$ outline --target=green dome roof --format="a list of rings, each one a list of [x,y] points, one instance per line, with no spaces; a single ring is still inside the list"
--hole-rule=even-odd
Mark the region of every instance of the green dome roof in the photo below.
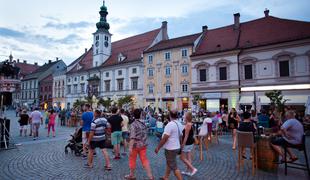
[[[110,23],[107,23],[106,17],[108,14],[107,8],[104,3],[104,2],[103,0],[103,4],[100,8],[99,15],[100,13],[100,21],[97,23],[96,24],[97,29],[100,30],[104,30],[108,31],[110,27],[109,24]]]

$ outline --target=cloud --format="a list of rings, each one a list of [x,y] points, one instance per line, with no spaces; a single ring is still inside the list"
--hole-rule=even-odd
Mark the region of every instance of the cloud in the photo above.
[[[49,22],[42,27],[47,28],[64,29],[71,29],[86,28],[94,25],[94,23],[92,23],[84,21],[80,21],[80,22],[62,23],[59,23]]]
[[[3,27],[0,27],[0,36],[7,37],[12,37],[21,38],[25,36],[24,33],[17,31],[7,28]]]
[[[57,22],[61,20],[55,17],[43,15],[40,15],[41,18],[54,21],[58,21]]]

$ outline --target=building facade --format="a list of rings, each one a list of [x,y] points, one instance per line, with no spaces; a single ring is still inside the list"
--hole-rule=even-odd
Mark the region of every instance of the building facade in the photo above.
[[[63,109],[66,107],[65,89],[66,85],[66,73],[67,69],[65,67],[64,69],[54,73],[53,76],[53,96],[52,94],[53,99],[52,101],[53,107],[55,107]]]
[[[153,46],[162,40],[168,39],[167,30],[167,23],[163,21],[162,27],[145,33],[140,34],[117,41],[112,42],[110,31],[109,33],[110,26],[107,22],[107,8],[104,4],[100,9],[100,21],[96,24],[97,30],[93,35],[93,46],[70,65],[66,74],[66,99],[67,107],[71,108],[76,100],[82,100],[86,97],[96,96],[98,98],[112,98],[113,96],[122,97],[128,95],[133,96],[137,106],[143,107],[143,57],[143,51],[144,51]]]
[[[143,85],[144,91],[144,106],[149,106],[158,109],[166,110],[175,109],[181,110],[190,108],[190,106],[192,99],[190,95],[191,79],[191,65],[190,56],[195,49],[201,37],[201,33],[191,35],[163,41],[160,42],[151,48],[144,52],[143,56],[144,70],[144,81]]]
[[[297,105],[304,106],[310,93],[309,52],[310,23],[277,18],[269,15],[269,11],[265,10],[265,17],[248,22],[240,23],[240,13],[234,14],[234,24],[216,29],[206,30],[197,50],[191,57],[192,61],[192,95],[199,97],[198,106],[211,111],[216,111],[222,108],[227,110],[233,107],[245,106],[254,107],[259,111],[261,106],[269,104],[269,99],[265,96],[265,92],[272,90],[282,90],[287,105]]]
[[[43,108],[45,103],[50,102],[50,106],[51,105],[52,97],[52,85],[53,79],[51,75],[57,71],[61,70],[66,67],[66,64],[61,60],[56,59],[56,61],[52,62],[52,60],[50,60],[42,66],[32,73],[27,75],[22,79],[21,84],[21,102],[22,106],[29,107],[39,107],[39,106]],[[51,77],[48,80],[48,86],[44,81],[47,77]],[[45,92],[45,87],[47,87],[46,91]],[[43,92],[40,91],[43,90]]]

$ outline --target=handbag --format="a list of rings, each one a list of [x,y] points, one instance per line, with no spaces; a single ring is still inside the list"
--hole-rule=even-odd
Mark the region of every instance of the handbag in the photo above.
[[[178,124],[175,122],[177,126],[178,130],[178,134],[180,143],[180,148],[178,152],[178,155],[180,155],[182,151],[181,145],[182,143],[182,138]],[[173,122],[174,122],[174,121],[173,120]]]
[[[110,128],[106,128],[105,131],[105,148],[107,148],[112,149],[113,147],[111,140],[111,129]]]

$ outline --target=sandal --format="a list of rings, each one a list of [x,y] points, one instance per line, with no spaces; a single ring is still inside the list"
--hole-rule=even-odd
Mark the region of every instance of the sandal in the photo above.
[[[136,180],[136,177],[129,175],[125,175],[124,178],[130,180]]]
[[[107,171],[111,171],[113,169],[109,166],[104,166],[105,170]]]

